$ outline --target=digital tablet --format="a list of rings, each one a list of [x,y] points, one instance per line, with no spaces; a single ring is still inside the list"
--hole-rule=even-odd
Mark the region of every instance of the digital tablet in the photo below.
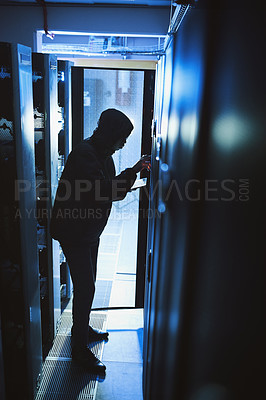
[[[134,190],[139,188],[145,186],[147,182],[147,178],[140,178],[142,179],[137,179],[133,185],[130,190]]]

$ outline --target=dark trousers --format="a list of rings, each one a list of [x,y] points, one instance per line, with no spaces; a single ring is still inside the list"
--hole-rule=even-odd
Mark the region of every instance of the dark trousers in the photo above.
[[[88,325],[91,308],[95,291],[95,286],[97,266],[97,260],[99,241],[94,244],[78,244],[60,243],[68,263],[73,284],[73,306],[72,310],[73,324],[72,332],[73,336],[72,341],[74,347],[81,346],[87,346],[88,342]]]

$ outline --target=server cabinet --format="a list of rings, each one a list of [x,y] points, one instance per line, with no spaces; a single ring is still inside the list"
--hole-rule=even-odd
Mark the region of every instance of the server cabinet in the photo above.
[[[168,172],[165,156],[169,118],[169,111],[172,87],[173,65],[174,51],[171,43],[166,51],[165,55],[161,61],[158,70],[158,78],[155,97],[155,113],[153,137],[154,144],[152,158],[152,177],[153,185],[152,189],[151,206],[153,210],[153,217],[150,221],[149,232],[150,239],[149,258],[149,268],[146,280],[146,303],[149,308],[145,311],[147,322],[145,328],[145,333],[147,346],[146,351],[146,365],[144,369],[144,392],[145,398],[153,398],[153,371],[155,367],[155,351],[160,333],[157,327],[164,328],[161,324],[162,314],[166,311],[161,309],[158,303],[158,294],[167,287],[163,277],[168,267],[160,268],[162,254],[168,243],[167,238],[162,236],[162,230],[165,225],[165,210],[166,206],[162,197],[165,186],[168,182],[167,176]],[[164,393],[160,395],[164,398]]]
[[[220,5],[213,9],[199,1],[197,7],[191,9],[185,17],[166,54],[166,67],[169,62],[173,73],[165,78],[171,81],[167,135],[162,131],[162,141],[160,179],[162,183],[162,192],[158,196],[158,204],[163,212],[160,223],[155,229],[152,273],[157,275],[152,284],[150,321],[153,312],[155,316],[148,338],[152,338],[151,361],[146,366],[146,376],[145,399],[207,399],[240,400],[266,396],[263,381],[264,372],[265,300],[264,294],[265,278],[264,244],[262,216],[264,212],[262,202],[265,197],[265,189],[261,182],[265,181],[265,84],[264,73],[266,65],[261,55],[264,47],[265,27],[261,10]]]
[[[156,287],[152,286],[152,281],[156,279],[157,271],[153,269],[154,263],[154,255],[158,256],[158,252],[154,253],[154,245],[156,225],[160,223],[161,215],[158,211],[158,191],[160,190],[159,185],[159,164],[161,145],[161,122],[163,98],[165,56],[161,58],[157,65],[156,73],[154,111],[152,127],[151,166],[150,186],[149,207],[148,232],[146,262],[145,291],[144,314],[143,358],[143,390],[146,398],[148,396],[152,350],[153,330],[155,315],[152,305],[153,300],[152,299],[156,291]]]
[[[72,112],[71,69],[74,64],[73,62],[60,60],[58,62],[58,96],[59,118],[58,148],[58,178],[60,178],[68,156],[72,148]],[[59,245],[60,269],[60,278],[61,310],[66,306],[72,294],[73,287],[69,269],[61,247]]]
[[[150,366],[148,370],[147,391],[147,398],[154,399],[164,397],[170,399],[178,398],[170,390],[176,380],[182,380],[183,375],[174,363],[180,361],[180,353],[182,349],[182,338],[183,318],[187,317],[187,303],[182,299],[185,289],[185,277],[187,273],[187,252],[194,252],[194,242],[190,240],[190,234],[195,227],[191,226],[194,202],[186,199],[184,189],[190,180],[197,179],[198,175],[196,163],[198,141],[192,139],[197,137],[197,127],[193,118],[200,113],[202,97],[202,77],[201,72],[205,63],[204,50],[205,36],[204,19],[196,18],[190,27],[191,35],[197,31],[193,41],[188,37],[182,36],[184,43],[182,47],[177,46],[177,36],[172,37],[166,52],[165,69],[165,81],[163,91],[161,125],[158,133],[160,144],[157,156],[158,168],[158,180],[160,189],[157,194],[157,206],[161,216],[155,227],[155,231],[153,251],[151,313],[153,324],[150,331]],[[186,54],[182,65],[179,59],[182,49]],[[187,15],[180,28],[179,34],[188,17]],[[160,381],[160,385],[153,384]],[[180,399],[186,399],[180,395]]]
[[[33,53],[32,57],[33,61],[33,88],[34,120],[36,167],[36,192],[37,202],[38,240],[40,273],[42,324],[43,348],[43,357],[46,356],[56,333],[58,320],[61,314],[60,293],[60,278],[59,247],[58,242],[52,239],[49,232],[51,212],[58,182],[58,136],[59,126],[58,122],[59,118],[57,96],[57,59],[51,55]]]
[[[34,163],[34,137],[31,58],[31,49],[18,44],[0,43],[1,68],[0,81],[1,88],[0,123],[0,160],[1,164],[0,173],[1,185],[3,189],[0,201],[0,210],[1,238],[0,243],[1,307],[2,338],[6,399],[33,399],[35,395],[40,376],[42,361],[41,349],[42,345],[41,338],[40,298],[39,277],[37,253],[37,234],[35,214],[36,210]]]

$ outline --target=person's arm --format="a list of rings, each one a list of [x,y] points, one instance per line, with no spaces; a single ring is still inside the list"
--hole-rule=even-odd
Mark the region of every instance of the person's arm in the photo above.
[[[132,168],[128,168],[112,179],[107,179],[104,175],[101,164],[94,153],[90,153],[81,147],[78,152],[74,155],[75,159],[75,166],[74,171],[71,171],[75,181],[75,198],[84,202],[88,201],[93,202],[107,202],[120,200],[124,199],[126,195],[130,190],[136,179],[136,172]]]
[[[135,181],[137,176],[136,174],[144,169],[148,169],[149,171],[151,164],[151,158],[149,155],[145,155],[141,157],[141,158],[132,168],[128,168],[119,175],[113,179],[113,187],[114,189],[114,185],[118,187],[119,184],[120,186],[119,190],[117,190],[116,197],[114,194],[113,199],[113,201],[119,200],[123,199],[130,190],[133,185]]]
[[[112,201],[114,201],[123,200],[126,196],[127,194],[130,190],[135,181],[137,176],[135,171],[131,168],[127,168],[118,175],[111,181],[112,189]]]

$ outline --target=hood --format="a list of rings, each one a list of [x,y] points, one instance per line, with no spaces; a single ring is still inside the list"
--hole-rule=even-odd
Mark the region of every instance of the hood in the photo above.
[[[107,109],[101,113],[98,123],[98,125],[94,131],[90,139],[90,142],[95,145],[100,152],[104,155],[110,155],[114,153],[113,147],[115,143],[122,139],[126,139],[130,134],[134,128],[129,118],[122,112],[118,110],[114,109]]]

